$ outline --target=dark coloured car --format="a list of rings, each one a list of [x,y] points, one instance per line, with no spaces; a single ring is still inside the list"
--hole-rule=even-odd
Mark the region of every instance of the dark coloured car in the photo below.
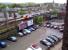
[[[0,40],[0,48],[5,48],[7,45],[6,41],[4,41]]]
[[[59,41],[61,39],[55,35],[51,35],[54,37]]]
[[[32,26],[35,30],[39,28],[39,25],[34,25]]]
[[[32,27],[29,27],[28,30],[32,31],[31,32],[36,30]]]
[[[50,35],[52,36],[49,36],[45,39],[41,40],[40,43],[42,43],[44,45],[48,47],[51,47],[55,45],[59,40],[60,39],[56,36],[54,35]]]

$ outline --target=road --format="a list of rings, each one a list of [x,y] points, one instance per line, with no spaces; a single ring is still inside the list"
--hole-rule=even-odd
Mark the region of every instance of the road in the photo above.
[[[56,36],[61,35],[59,31],[57,30],[52,29],[48,28],[40,27],[42,28],[40,28],[37,30],[26,36],[22,37],[18,37],[18,41],[16,42],[9,42],[8,40],[8,47],[7,47],[3,49],[0,50],[26,50],[26,48],[28,48],[31,44],[36,43],[37,43],[43,48],[43,50],[47,49],[44,47],[46,46],[41,46],[43,45],[39,44],[39,41],[45,37],[45,38],[49,35],[55,34],[58,35]]]

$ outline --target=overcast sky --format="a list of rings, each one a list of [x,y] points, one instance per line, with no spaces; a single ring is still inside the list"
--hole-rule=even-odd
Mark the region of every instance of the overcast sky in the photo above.
[[[52,2],[54,1],[52,0],[0,0],[0,3],[25,3],[29,2],[40,3]],[[54,0],[55,3],[66,3],[66,0]]]

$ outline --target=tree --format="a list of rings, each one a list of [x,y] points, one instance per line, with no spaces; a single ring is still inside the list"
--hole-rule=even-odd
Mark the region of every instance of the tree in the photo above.
[[[6,8],[6,5],[4,4],[0,4],[0,9]]]
[[[20,5],[16,4],[11,4],[7,6],[10,8],[14,8]]]
[[[25,10],[20,9],[18,12],[21,16],[22,15],[26,13]]]
[[[64,22],[65,22],[64,27],[63,39],[63,43],[62,50],[68,50],[68,0],[67,1],[66,12],[66,14]]]
[[[40,25],[42,25],[43,21],[43,16],[38,16],[34,18],[34,23]]]

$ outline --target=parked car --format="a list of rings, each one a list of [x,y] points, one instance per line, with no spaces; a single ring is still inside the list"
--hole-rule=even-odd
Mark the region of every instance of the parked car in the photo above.
[[[55,37],[53,36],[52,36],[47,36],[56,42],[57,41],[59,40]]]
[[[31,32],[34,31],[35,31],[35,29],[31,27],[27,29],[31,31]]]
[[[55,35],[51,35],[54,37],[58,40],[60,40],[60,38]]]
[[[51,24],[52,23],[48,22],[46,23],[46,27],[48,27],[49,28]]]
[[[54,44],[55,44],[59,41],[59,37],[55,36],[56,35],[52,35],[50,36],[49,36],[45,39],[41,40],[40,43],[41,43],[49,48],[50,47],[54,46]]]
[[[50,25],[51,24],[46,24],[46,28],[47,26],[49,29]]]
[[[6,41],[0,40],[0,48],[5,48],[7,45]]]
[[[40,43],[41,43],[49,48],[50,46],[51,48],[52,43],[45,39],[41,40]]]
[[[64,26],[59,26],[58,29],[64,29]]]
[[[22,32],[24,33],[22,34],[27,35],[27,32],[25,31]]]
[[[58,30],[61,32],[63,32],[65,30],[62,28]]]
[[[64,28],[64,26],[59,26],[58,29],[60,32],[63,32]]]
[[[34,31],[36,30],[32,27],[31,26],[32,31]]]
[[[18,36],[22,37],[24,34],[21,32],[19,32],[18,34],[17,32]]]
[[[60,26],[64,26],[64,22],[63,24]]]
[[[24,29],[24,33],[26,34],[30,34],[32,32],[30,30],[26,29]]]
[[[58,29],[58,26],[56,25],[54,25],[54,29]]]
[[[12,36],[7,39],[13,42],[16,42],[17,40],[16,36]]]
[[[50,27],[51,28],[53,28],[55,26],[51,24]]]
[[[56,42],[51,38],[48,36],[46,39],[52,43]]]
[[[32,45],[25,50],[41,50],[43,49],[36,44],[34,44]]]
[[[40,26],[36,25],[31,26],[36,30],[37,28],[38,30],[38,27]]]

